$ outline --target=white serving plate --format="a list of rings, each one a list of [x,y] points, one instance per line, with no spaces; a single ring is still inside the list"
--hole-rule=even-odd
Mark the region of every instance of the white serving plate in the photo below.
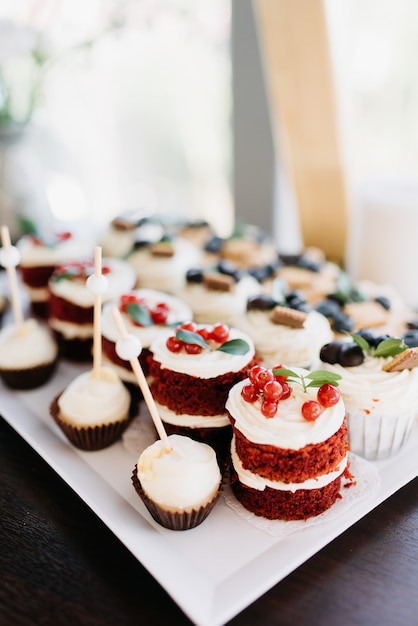
[[[170,531],[161,527],[153,521],[133,488],[130,477],[138,455],[121,442],[103,451],[83,452],[71,446],[49,415],[49,405],[54,396],[76,375],[87,368],[61,362],[52,381],[40,389],[29,391],[9,391],[0,382],[0,413],[9,423],[83,499],[165,589],[184,612],[198,626],[221,626],[383,501],[418,475],[418,427],[414,432],[411,440],[401,454],[388,460],[368,464],[379,479],[367,497],[360,497],[348,506],[340,504],[337,514],[324,513],[320,523],[293,522],[292,532],[284,535],[271,533],[251,523],[230,507],[224,497],[220,499],[207,520],[197,528],[183,532]],[[145,408],[140,414],[149,419]],[[274,522],[283,525],[287,522]]]

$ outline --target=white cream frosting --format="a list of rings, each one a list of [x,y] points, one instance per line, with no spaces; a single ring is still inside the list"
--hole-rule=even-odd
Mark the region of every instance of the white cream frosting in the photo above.
[[[50,246],[36,243],[31,236],[24,236],[18,241],[17,246],[21,255],[21,260],[20,265],[24,267],[55,266],[78,259],[86,255],[92,254],[93,249],[91,243],[81,237],[73,235],[69,238],[62,241],[57,241],[55,245]]]
[[[236,384],[229,392],[226,408],[235,420],[235,427],[249,440],[255,443],[269,445],[296,450],[300,449],[309,444],[317,444],[323,442],[337,432],[342,425],[345,415],[345,408],[342,399],[334,406],[323,410],[320,416],[315,421],[309,421],[303,418],[301,411],[302,404],[307,400],[311,399],[316,400],[317,388],[308,388],[305,393],[300,383],[291,383],[292,391],[291,395],[288,399],[279,401],[276,415],[271,418],[264,417],[261,412],[261,403],[259,399],[252,403],[247,402],[242,398],[241,391],[242,387],[250,382],[247,379]],[[298,372],[304,371],[298,368]]]
[[[160,363],[162,368],[166,368],[176,372],[205,379],[218,377],[228,372],[237,372],[244,368],[253,358],[255,353],[253,342],[248,336],[234,328],[230,328],[230,333],[229,340],[236,339],[241,339],[247,342],[249,349],[244,355],[235,355],[215,350],[204,349],[198,354],[188,354],[182,351],[178,353],[174,353],[169,350],[166,345],[166,336],[157,337],[151,344],[150,349],[155,360]]]
[[[106,291],[102,296],[102,301],[106,302],[116,298],[123,293],[128,291],[134,287],[136,279],[135,274],[127,262],[119,259],[107,258],[103,258],[102,266],[110,268],[109,272],[104,274],[108,282],[108,286]],[[52,277],[49,282],[49,288],[54,295],[63,299],[71,302],[80,307],[90,307],[94,306],[95,296],[86,286],[86,280],[61,279],[55,282]]]
[[[321,367],[337,373],[342,377],[338,384],[348,415],[360,412],[372,418],[377,415],[395,419],[402,414],[413,414],[417,412],[418,402],[418,368],[389,372],[383,371],[383,366],[393,357],[378,357],[366,356],[364,362],[360,365],[352,367],[343,367],[338,364],[321,363]]]
[[[139,248],[127,257],[127,261],[131,264],[136,273],[138,281],[138,286],[142,288],[151,288],[171,293],[175,293],[182,288],[185,282],[186,273],[189,267],[197,265],[200,261],[201,253],[199,249],[187,240],[179,238],[172,242],[174,249],[174,255],[169,257],[152,255],[148,246]]]
[[[214,450],[209,446],[186,437],[177,435],[169,435],[168,440],[171,448],[168,452],[163,442],[159,440],[144,450],[138,459],[137,468],[138,478],[146,495],[160,506],[170,510],[181,511],[186,511],[199,508],[213,499],[218,491],[221,480],[221,475]]]
[[[234,324],[236,319],[245,313],[248,297],[260,293],[260,285],[256,279],[249,275],[245,276],[231,287],[231,291],[225,291],[209,289],[203,284],[187,283],[183,289],[178,294],[182,299],[190,305],[194,315],[194,320],[198,323],[216,323],[220,321],[229,324]]]
[[[281,324],[273,323],[270,319],[271,311],[250,310],[235,322],[235,326],[247,334],[253,339],[257,352],[262,359],[262,365],[268,368],[273,367],[279,363],[285,363],[289,366],[302,367],[312,367],[318,360],[321,347],[333,339],[333,333],[326,317],[315,311],[309,312],[302,328],[294,328]]]
[[[93,337],[94,327],[93,329],[93,324],[77,324],[65,321],[62,321],[56,318],[52,317],[48,319],[48,323],[51,329],[55,331],[60,333],[63,337],[69,340],[76,339],[89,339]]]
[[[347,454],[341,461],[338,468],[334,471],[299,483],[285,483],[281,481],[277,481],[266,479],[243,468],[241,461],[236,453],[235,444],[235,438],[233,438],[231,445],[231,458],[235,470],[241,483],[251,488],[262,491],[267,487],[282,491],[289,491],[294,492],[301,489],[316,489],[321,488],[329,484],[343,474],[347,466],[348,460]]]
[[[144,298],[149,304],[151,308],[160,302],[164,302],[170,307],[167,319],[167,325],[162,325],[154,324],[147,326],[139,326],[135,324],[130,316],[124,313],[121,313],[128,334],[132,334],[140,338],[143,347],[148,348],[154,339],[163,332],[164,334],[171,333],[171,329],[166,328],[168,325],[172,325],[192,319],[192,312],[189,306],[177,298],[161,291],[149,289],[140,289],[130,292],[140,298]],[[113,306],[119,302],[110,302],[104,305],[102,313],[102,335],[109,340],[115,343],[119,338],[119,333],[115,325],[111,311]]]
[[[57,345],[49,330],[34,319],[31,318],[24,321],[21,325],[11,324],[4,326],[0,333],[0,368],[9,369],[25,369],[52,362],[56,359],[58,351]]]
[[[160,416],[163,421],[172,425],[190,428],[218,428],[230,425],[230,422],[227,414],[224,414],[212,416],[207,416],[183,414],[177,414],[170,410],[166,407],[156,402],[157,409]]]
[[[98,424],[106,424],[125,420],[128,416],[130,404],[130,394],[114,371],[110,368],[102,367],[99,371],[98,377],[93,370],[80,374],[68,385],[59,398],[58,403],[61,419],[75,425],[89,427]]]

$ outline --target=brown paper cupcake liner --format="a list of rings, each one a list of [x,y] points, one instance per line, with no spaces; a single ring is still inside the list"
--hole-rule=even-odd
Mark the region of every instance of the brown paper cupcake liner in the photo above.
[[[46,383],[52,376],[55,370],[57,362],[57,358],[53,362],[40,365],[35,367],[24,369],[0,369],[0,375],[6,385],[12,389],[27,390],[39,387]]]
[[[128,417],[124,420],[101,425],[80,427],[81,426],[74,426],[61,419],[59,415],[58,401],[62,392],[55,397],[50,406],[50,414],[70,442],[77,448],[87,451],[94,451],[103,449],[108,447],[117,441],[126,429],[135,413],[134,407],[135,405],[131,398],[131,407]]]
[[[170,512],[163,509],[154,502],[145,494],[137,475],[137,467],[135,464],[131,478],[135,490],[145,505],[153,519],[162,526],[171,530],[182,531],[191,529],[201,524],[208,516],[214,507],[219,497],[221,491],[223,487],[223,482],[216,496],[207,504],[197,509],[192,509],[191,511],[179,512]]]

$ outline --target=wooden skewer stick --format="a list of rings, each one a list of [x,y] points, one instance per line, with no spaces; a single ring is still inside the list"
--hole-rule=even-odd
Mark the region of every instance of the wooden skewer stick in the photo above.
[[[128,359],[137,379],[138,384],[141,390],[157,431],[160,438],[163,442],[167,451],[171,450],[171,446],[168,440],[167,434],[158,411],[138,358],[138,350],[136,357],[128,358]],[[132,344],[127,351],[129,353],[132,346],[134,352],[137,344],[135,337],[128,335],[120,312],[117,306],[112,307],[112,315],[116,326],[123,342],[128,342],[133,339]]]
[[[3,225],[1,228],[1,239],[4,252],[3,262],[7,272],[10,287],[11,297],[11,301],[15,322],[17,326],[22,325],[24,320],[22,309],[20,296],[19,295],[16,267],[19,261],[19,255],[17,250],[11,243],[9,230],[7,226]],[[6,259],[8,255],[10,259]]]
[[[100,246],[95,247],[95,258],[94,262],[95,270],[94,274],[90,276],[87,281],[87,287],[95,296],[94,302],[93,333],[93,377],[100,377],[102,361],[102,348],[101,325],[101,316],[102,294],[106,291],[108,282],[106,278],[102,273],[102,250]]]

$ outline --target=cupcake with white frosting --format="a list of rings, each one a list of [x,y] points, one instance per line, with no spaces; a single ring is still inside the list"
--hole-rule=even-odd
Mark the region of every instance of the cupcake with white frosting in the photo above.
[[[174,530],[186,530],[196,527],[204,521],[212,510],[218,497],[221,481],[221,474],[214,451],[210,446],[179,435],[170,435],[167,439],[170,446],[169,450],[162,440],[157,441],[142,452],[132,474],[132,481],[135,489],[153,518],[164,527]]]
[[[13,323],[5,325],[0,332],[0,375],[6,385],[15,389],[30,389],[38,387],[46,383],[54,373],[58,357],[58,347],[56,342],[48,328],[34,319],[30,318],[19,324]]]
[[[322,347],[320,354],[323,368],[341,375],[339,387],[346,407],[351,451],[371,460],[377,460],[390,457],[402,450],[416,424],[418,397],[418,348],[409,348],[399,339],[376,335],[368,330],[357,332],[353,339],[334,341]]]
[[[50,413],[55,421],[70,442],[75,446],[84,450],[97,450],[105,448],[114,443],[122,434],[128,425],[133,410],[133,406],[130,394],[115,372],[111,368],[102,367],[97,371],[93,370],[80,374],[51,402]]]

